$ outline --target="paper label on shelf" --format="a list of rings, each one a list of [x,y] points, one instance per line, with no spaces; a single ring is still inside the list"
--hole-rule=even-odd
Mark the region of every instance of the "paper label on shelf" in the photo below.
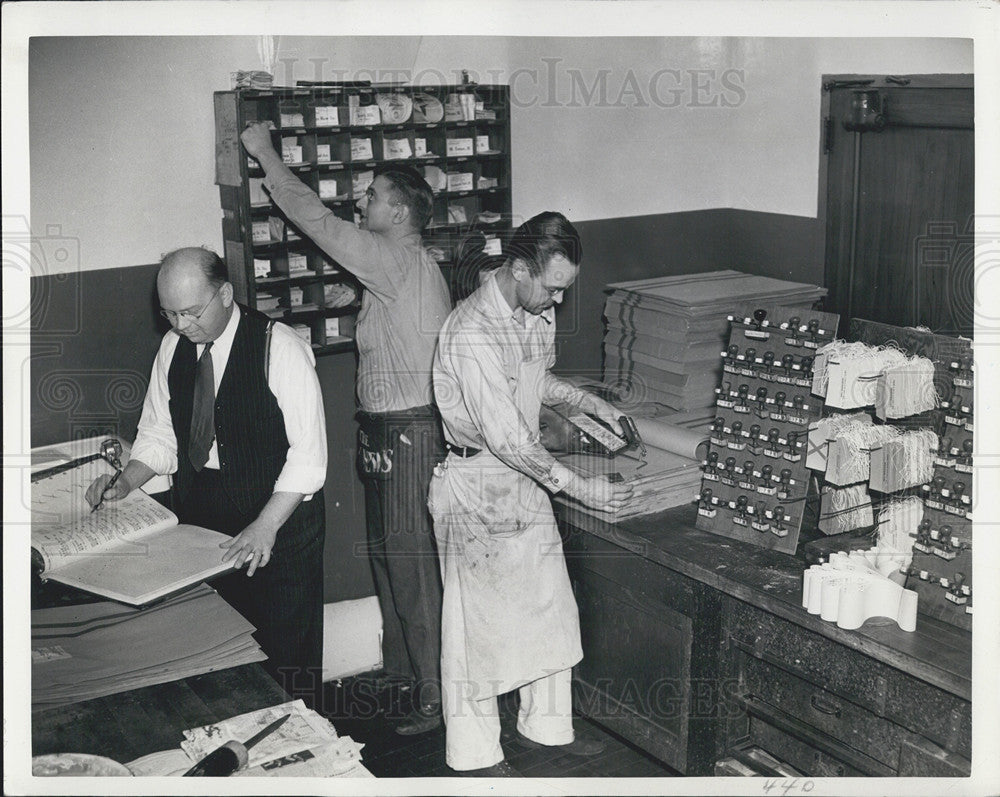
[[[351,156],[352,160],[357,161],[371,160],[373,157],[373,152],[371,143],[371,139],[365,138],[351,138]]]
[[[500,239],[496,237],[487,237],[485,245],[482,251],[486,254],[493,256],[497,256],[502,255],[502,247]]]
[[[473,177],[472,173],[463,172],[459,173],[447,173],[447,190],[451,192],[471,191],[473,188]]]
[[[327,318],[325,321],[325,334],[327,338],[336,337],[340,335],[339,328],[339,318]]]
[[[385,160],[400,159],[404,159],[413,156],[408,138],[388,138],[384,140]]]
[[[370,170],[359,172],[352,173],[352,190],[354,198],[360,198],[367,190],[374,178],[374,172]]]
[[[446,140],[446,153],[448,157],[469,156],[473,154],[473,139],[469,138],[451,138]]]
[[[268,260],[258,259],[254,258],[254,274],[256,278],[265,277],[269,275],[271,270],[271,262]]]
[[[293,287],[289,289],[289,298],[290,306],[295,307],[303,305],[303,291],[301,288]]]
[[[369,105],[365,106],[359,106],[350,108],[350,125],[375,125],[380,124],[381,120],[380,108],[376,105]]]
[[[252,224],[252,239],[253,243],[266,243],[271,240],[270,231],[270,224],[266,221],[254,221]]]
[[[282,159],[285,164],[301,163],[303,159],[302,152],[302,147],[298,145],[282,145]]]
[[[306,254],[296,253],[290,253],[288,256],[288,264],[290,272],[304,271],[308,266],[308,260]]]
[[[478,135],[475,140],[476,144],[476,151],[480,153],[489,151],[490,147],[489,139],[489,135]]]
[[[339,115],[339,109],[335,106],[318,106],[315,108],[316,126],[340,126]]]
[[[414,152],[415,156],[419,157],[427,155],[426,138],[414,138]]]
[[[263,185],[263,178],[249,177],[248,182],[249,197],[251,205],[265,205],[270,204],[270,200],[269,196],[265,191]]]
[[[319,195],[321,199],[338,199],[338,185],[336,179],[321,179],[319,182]]]
[[[331,159],[331,149],[329,144],[317,144],[316,149],[316,159],[318,163],[328,163]]]
[[[280,113],[280,123],[281,127],[301,127],[305,125],[303,114],[299,112],[295,112],[291,113]]]

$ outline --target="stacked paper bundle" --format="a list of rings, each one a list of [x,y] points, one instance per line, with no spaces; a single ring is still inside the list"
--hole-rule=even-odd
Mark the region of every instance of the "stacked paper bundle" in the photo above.
[[[624,400],[657,402],[675,410],[686,410],[711,406],[715,400],[714,389],[718,386],[722,368],[720,355],[729,331],[728,316],[739,306],[754,302],[791,308],[807,309],[826,294],[826,288],[725,270],[702,274],[673,276],[610,284],[611,293],[604,306],[607,329],[604,341],[604,382],[614,384]]]
[[[204,584],[142,609],[134,609],[112,601],[32,610],[32,704],[34,709],[54,707],[266,659],[251,635],[255,628],[208,586]]]
[[[560,461],[584,476],[617,474],[634,488],[629,505],[614,514],[593,510],[557,492],[556,498],[563,503],[610,522],[653,513],[690,502],[697,493],[701,478],[699,445],[707,439],[710,414],[702,412],[689,412],[651,418],[634,418],[646,449],[645,455],[634,449],[609,458],[588,454],[571,454],[559,456]]]

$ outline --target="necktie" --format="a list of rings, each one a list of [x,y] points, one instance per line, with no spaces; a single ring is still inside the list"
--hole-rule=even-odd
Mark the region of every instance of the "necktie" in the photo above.
[[[193,396],[193,408],[190,433],[189,456],[195,471],[201,471],[208,459],[209,451],[214,438],[214,406],[215,396],[213,363],[211,354],[212,342],[206,344],[201,356],[198,361]]]

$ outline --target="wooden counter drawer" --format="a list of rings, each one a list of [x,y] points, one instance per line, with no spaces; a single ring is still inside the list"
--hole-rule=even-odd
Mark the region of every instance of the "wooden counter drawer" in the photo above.
[[[882,764],[894,773],[897,769],[902,741],[914,735],[901,727],[849,701],[760,660],[743,654],[741,663],[742,675],[742,690],[747,699],[760,701],[798,720],[813,729]]]
[[[811,631],[737,600],[727,600],[727,636],[733,645],[751,656],[771,663],[790,673],[932,741],[946,750],[966,758],[971,757],[971,707],[968,701]]]
[[[794,767],[806,775],[812,777],[861,777],[870,773],[856,768],[827,752],[820,750],[799,738],[776,727],[763,719],[755,717],[750,720],[749,731],[749,738],[755,744]]]

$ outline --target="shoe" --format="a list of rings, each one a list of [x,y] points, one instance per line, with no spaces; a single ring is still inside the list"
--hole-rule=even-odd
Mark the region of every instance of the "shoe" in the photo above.
[[[585,736],[577,735],[573,742],[561,745],[545,745],[530,739],[517,731],[516,738],[521,745],[533,749],[548,749],[555,753],[565,753],[576,756],[593,756],[602,753],[606,748],[606,743],[602,740]]]
[[[478,769],[457,771],[458,775],[464,777],[495,778],[500,777],[522,777],[521,773],[515,770],[506,760],[502,760],[496,764],[488,767]]]
[[[415,735],[430,731],[442,725],[442,712],[440,704],[426,704],[413,709],[410,713],[395,729],[396,733],[404,736]]]

